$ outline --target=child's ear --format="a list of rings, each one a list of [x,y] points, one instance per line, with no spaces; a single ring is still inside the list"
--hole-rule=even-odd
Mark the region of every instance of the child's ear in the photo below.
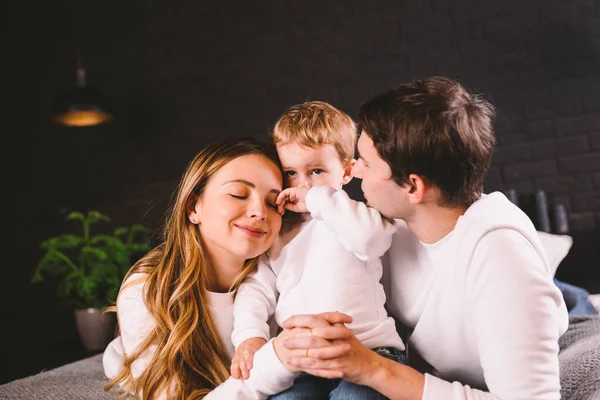
[[[356,164],[356,160],[352,159],[346,166],[344,172],[342,183],[344,185],[348,184],[352,179],[353,178],[352,171],[353,166]]]

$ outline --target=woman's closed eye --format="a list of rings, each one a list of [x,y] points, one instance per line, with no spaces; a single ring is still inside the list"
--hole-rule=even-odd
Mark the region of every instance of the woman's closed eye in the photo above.
[[[231,193],[229,195],[234,198],[237,199],[244,200],[248,198],[248,196],[246,195],[238,195]],[[278,209],[277,203],[269,201],[265,201],[265,202],[267,206],[276,210]]]

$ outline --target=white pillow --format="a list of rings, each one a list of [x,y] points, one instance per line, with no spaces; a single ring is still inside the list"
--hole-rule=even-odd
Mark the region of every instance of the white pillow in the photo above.
[[[594,295],[590,295],[588,298],[588,299],[592,304],[596,310],[600,313],[600,294],[596,294]]]
[[[572,237],[565,235],[560,235],[537,231],[543,247],[546,253],[551,269],[552,276],[554,276],[559,265],[568,253],[572,245],[573,241]]]

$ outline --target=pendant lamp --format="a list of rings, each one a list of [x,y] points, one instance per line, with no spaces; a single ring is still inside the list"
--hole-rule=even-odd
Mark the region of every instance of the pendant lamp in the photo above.
[[[105,94],[94,88],[87,86],[85,80],[85,71],[78,61],[77,70],[77,86],[61,95],[57,100],[54,107],[53,120],[57,123],[67,126],[80,127],[97,125],[111,120],[115,117],[114,109],[110,100]]]
[[[97,125],[112,120],[115,115],[114,109],[111,101],[105,94],[98,90],[86,85],[85,71],[81,64],[79,57],[78,28],[75,4],[77,0],[73,0],[72,5],[75,52],[77,57],[76,78],[76,87],[67,91],[58,97],[53,109],[53,114],[52,118],[56,123],[67,126],[77,127],[81,127]]]

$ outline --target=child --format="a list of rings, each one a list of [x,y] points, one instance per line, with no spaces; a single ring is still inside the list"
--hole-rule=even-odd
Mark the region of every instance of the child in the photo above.
[[[380,283],[382,270],[380,258],[390,245],[396,225],[382,218],[377,211],[350,199],[341,188],[350,181],[357,133],[355,124],[349,116],[325,102],[308,102],[292,107],[285,112],[276,124],[272,134],[284,172],[284,185],[289,188],[280,195],[277,202],[291,211],[306,212],[285,221],[278,238],[259,264],[258,271],[249,277],[239,288],[234,305],[234,328],[232,340],[236,350],[232,365],[232,376],[248,378],[254,352],[269,340],[268,318],[274,315],[279,326],[292,315],[339,311],[354,317],[348,326],[365,345],[383,355],[405,363],[404,345],[396,330],[394,320],[386,314],[384,289]],[[292,388],[271,398],[285,399],[300,395],[315,398],[331,394],[331,398],[384,398],[372,389],[338,379],[330,380],[302,373],[296,378]],[[350,209],[368,232],[345,233],[346,241],[340,241],[334,221],[324,221],[329,207]]]

